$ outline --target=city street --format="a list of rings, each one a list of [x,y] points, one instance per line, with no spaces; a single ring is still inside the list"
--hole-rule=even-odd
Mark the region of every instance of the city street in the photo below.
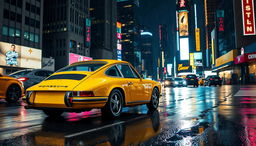
[[[40,111],[30,109],[28,110],[24,109],[24,103],[20,102],[16,104],[9,104],[2,100],[0,102],[0,145],[256,145],[255,137],[256,127],[256,111],[255,107],[256,103],[256,86],[236,86],[224,85],[220,87],[213,86],[209,87],[200,86],[197,88],[192,87],[172,88],[168,87],[164,89],[158,110],[149,114],[145,105],[141,106],[123,109],[123,113],[120,118],[113,120],[102,118],[100,110],[95,109],[91,111],[80,113],[64,113],[62,117],[53,119],[48,118]]]

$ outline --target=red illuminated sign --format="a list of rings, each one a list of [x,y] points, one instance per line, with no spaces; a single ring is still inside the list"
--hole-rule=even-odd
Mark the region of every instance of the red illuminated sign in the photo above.
[[[238,64],[248,62],[255,62],[256,60],[256,52],[252,53],[246,53],[242,55],[236,57],[234,62],[236,63],[234,64]]]
[[[224,31],[224,18],[222,17],[217,18],[219,19],[218,23],[219,21],[219,26],[218,31]]]
[[[186,1],[184,0],[180,0],[179,4],[181,8],[187,7],[186,6]]]
[[[243,23],[243,34],[246,35],[254,35],[256,34],[255,29],[255,21],[254,4],[254,0],[242,0],[242,7]]]

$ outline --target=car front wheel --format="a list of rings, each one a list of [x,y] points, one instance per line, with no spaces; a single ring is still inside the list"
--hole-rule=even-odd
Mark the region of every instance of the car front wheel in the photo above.
[[[153,111],[157,109],[159,104],[159,92],[157,88],[154,88],[152,92],[152,94],[151,98],[150,103],[147,104],[148,109],[151,111]]]
[[[102,110],[103,116],[116,117],[120,116],[122,111],[123,105],[123,96],[121,92],[119,90],[115,89],[114,89],[109,96],[108,102],[106,104]]]

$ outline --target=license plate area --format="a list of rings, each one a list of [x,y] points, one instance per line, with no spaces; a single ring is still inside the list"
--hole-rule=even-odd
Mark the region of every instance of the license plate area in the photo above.
[[[36,92],[34,103],[45,104],[65,104],[64,101],[65,92]]]

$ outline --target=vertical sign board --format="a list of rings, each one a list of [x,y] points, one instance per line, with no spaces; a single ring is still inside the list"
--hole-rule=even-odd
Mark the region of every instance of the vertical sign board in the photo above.
[[[179,12],[179,19],[178,17],[179,21],[179,35],[182,36],[187,36],[189,35],[188,26],[188,12],[186,11],[183,11]]]
[[[217,21],[218,25],[218,30],[219,32],[223,32],[224,30],[224,10],[217,10],[217,19],[218,23]]]
[[[196,42],[196,51],[200,51],[201,50],[200,47],[200,28],[196,28],[195,32]]]
[[[90,47],[91,39],[91,20],[88,18],[86,18],[86,31],[85,35],[86,33],[85,43],[86,47]]]
[[[255,27],[255,17],[254,4],[254,0],[241,0],[242,4],[242,8],[243,24],[243,35],[254,35],[256,34]]]
[[[117,22],[117,60],[122,60],[122,51],[121,38],[122,40],[121,30],[122,24],[119,22]]]

